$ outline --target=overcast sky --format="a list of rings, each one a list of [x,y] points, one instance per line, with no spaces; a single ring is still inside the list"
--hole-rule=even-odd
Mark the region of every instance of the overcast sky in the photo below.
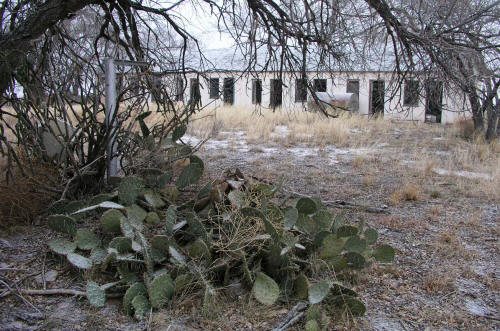
[[[208,49],[213,49],[231,47],[233,42],[229,34],[217,31],[217,18],[209,12],[209,6],[198,4],[196,4],[197,1],[187,1],[175,8],[175,13],[185,18],[184,23],[185,29],[197,38],[201,43],[203,48]]]

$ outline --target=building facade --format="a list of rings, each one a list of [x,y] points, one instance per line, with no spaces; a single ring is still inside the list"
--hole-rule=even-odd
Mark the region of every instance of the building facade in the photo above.
[[[398,79],[393,72],[308,72],[306,82],[298,72],[263,72],[215,71],[200,73],[187,73],[181,76],[170,76],[165,83],[169,95],[173,96],[176,101],[188,102],[192,100],[198,101],[205,107],[220,107],[226,105],[241,107],[281,108],[287,110],[299,110],[311,107],[312,93],[325,92],[334,97],[338,95],[353,95],[352,102],[348,108],[362,115],[382,115],[386,118],[399,120],[435,122],[444,124],[453,122],[460,118],[470,117],[470,111],[463,95],[445,89],[439,81],[422,81],[417,78],[407,79]]]

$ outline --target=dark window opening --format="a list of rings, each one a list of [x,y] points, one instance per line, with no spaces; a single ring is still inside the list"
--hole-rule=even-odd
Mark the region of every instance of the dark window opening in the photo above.
[[[184,87],[184,82],[182,78],[181,77],[177,77],[175,80],[175,101],[183,101]]]
[[[262,81],[259,79],[255,79],[253,80],[252,81],[252,104],[261,104],[262,98]]]
[[[435,80],[430,80],[426,82],[425,91],[426,89],[426,121],[431,122],[441,123],[442,111],[443,89],[443,83],[439,81]]]
[[[313,87],[315,92],[326,92],[327,90],[327,79],[314,79],[313,83]]]
[[[219,98],[219,78],[210,78],[209,85],[209,95],[210,99],[215,99]]]
[[[295,90],[295,102],[303,102],[307,101],[307,80],[305,79],[296,79]]]
[[[417,106],[419,101],[419,82],[415,80],[407,80],[405,81],[404,90],[404,97],[403,104],[406,106]]]
[[[347,93],[353,93],[355,101],[354,99],[352,106],[352,110],[357,111],[359,110],[359,94],[360,84],[359,80],[348,80],[346,90]]]
[[[191,78],[190,81],[190,102],[197,104],[201,101],[201,97],[199,80],[196,78]]]
[[[271,82],[270,95],[270,107],[273,108],[280,107],[282,104],[282,81],[279,79],[271,79],[270,84]]]
[[[370,114],[384,114],[385,90],[385,82],[382,80],[375,81],[370,81]]]
[[[224,78],[223,89],[223,99],[224,103],[229,104],[234,104],[234,78],[230,77],[232,78]]]

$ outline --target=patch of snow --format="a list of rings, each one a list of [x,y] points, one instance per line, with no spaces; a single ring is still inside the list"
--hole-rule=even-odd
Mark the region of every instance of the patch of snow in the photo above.
[[[435,151],[434,154],[444,156],[448,156],[452,154],[451,152],[447,151]]]
[[[270,133],[270,136],[273,137],[278,137],[285,138],[290,133],[290,129],[286,126],[282,125],[277,125],[274,130],[274,131]]]
[[[297,147],[287,148],[287,152],[293,154],[295,157],[300,158],[311,156],[315,156],[318,154],[319,150],[319,148],[311,148]]]
[[[472,314],[478,316],[496,315],[496,311],[490,307],[484,304],[484,303],[480,298],[474,299],[468,297],[466,298],[465,299],[465,309]]]
[[[440,175],[451,175],[460,177],[464,177],[472,179],[482,179],[491,180],[492,178],[493,177],[489,174],[485,173],[478,173],[466,171],[452,171],[440,168],[433,168],[432,170],[436,173]]]
[[[227,148],[229,145],[229,141],[227,140],[208,140],[204,145],[205,149],[210,150],[214,150]]]
[[[220,134],[218,135],[227,136],[236,136],[241,137],[245,135],[247,133],[244,131],[222,131],[218,133]]]
[[[184,135],[182,138],[182,141],[189,145],[194,146],[201,142],[201,139],[197,138],[198,137],[188,135]]]
[[[439,141],[441,140],[445,140],[445,138],[443,137],[435,137],[431,139]]]
[[[389,146],[389,143],[380,143],[375,146],[378,148],[380,148]]]
[[[340,162],[337,158],[341,155],[345,155],[349,156],[349,154],[356,155],[362,155],[371,153],[377,151],[376,149],[364,148],[349,148],[345,149],[341,148],[336,148],[336,147],[332,145],[330,146],[325,147],[325,151],[329,153],[330,164],[337,164]]]

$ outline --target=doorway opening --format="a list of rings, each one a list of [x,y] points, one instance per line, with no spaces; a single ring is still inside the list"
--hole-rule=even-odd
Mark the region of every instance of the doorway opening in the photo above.
[[[442,113],[443,86],[442,82],[435,80],[430,80],[426,82],[425,90],[426,94],[425,120],[425,121],[435,123],[441,123]]]
[[[370,81],[370,113],[379,116],[383,116],[384,112],[385,90],[385,81],[381,80]]]

